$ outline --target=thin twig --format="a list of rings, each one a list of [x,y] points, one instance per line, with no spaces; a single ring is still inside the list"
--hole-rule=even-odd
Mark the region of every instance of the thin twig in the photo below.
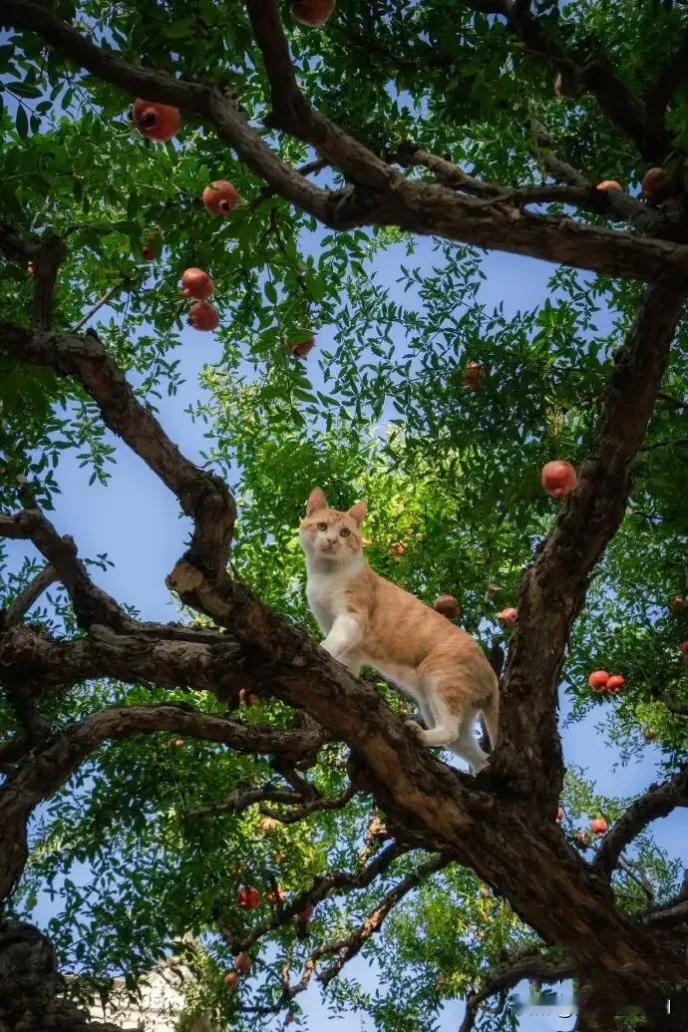
[[[130,280],[126,278],[112,286],[105,292],[93,307],[80,321],[74,328],[74,332],[78,332],[81,328],[87,324],[92,317],[104,305],[120,290],[129,284]]]

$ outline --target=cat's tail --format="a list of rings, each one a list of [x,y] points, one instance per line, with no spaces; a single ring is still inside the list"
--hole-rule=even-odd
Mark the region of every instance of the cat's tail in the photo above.
[[[499,723],[499,709],[500,703],[498,687],[496,686],[489,700],[482,708],[482,716],[489,741],[491,749],[495,749],[497,740]]]

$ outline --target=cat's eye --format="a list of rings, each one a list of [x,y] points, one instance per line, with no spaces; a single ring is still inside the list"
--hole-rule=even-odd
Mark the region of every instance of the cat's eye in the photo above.
[[[348,527],[344,527],[340,529],[340,536],[344,537],[348,537],[351,532]]]
[[[324,522],[321,522],[317,523],[317,529],[320,531],[326,531],[327,529],[327,524]]]

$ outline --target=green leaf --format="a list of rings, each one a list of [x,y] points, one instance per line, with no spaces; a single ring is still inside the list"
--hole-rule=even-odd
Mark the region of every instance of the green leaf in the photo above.
[[[16,130],[20,138],[25,138],[28,136],[29,128],[28,119],[24,107],[19,105],[16,112],[15,119]]]

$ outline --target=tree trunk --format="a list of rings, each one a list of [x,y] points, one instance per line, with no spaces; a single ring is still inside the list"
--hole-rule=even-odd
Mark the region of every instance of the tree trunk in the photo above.
[[[125,1032],[119,1027],[109,1023],[91,1022],[89,1017],[67,1000],[57,998],[61,980],[58,971],[56,955],[49,941],[34,926],[14,920],[0,921],[0,1032]]]
[[[671,1002],[676,1005],[668,1007],[670,996],[657,985],[647,985],[645,992],[634,998],[629,994],[622,998],[613,991],[606,991],[604,987],[587,985],[583,987],[580,994],[579,1015],[576,1028],[581,1032],[625,1032],[637,1028],[639,1032],[684,1032],[688,1027],[688,1011],[678,998]]]

